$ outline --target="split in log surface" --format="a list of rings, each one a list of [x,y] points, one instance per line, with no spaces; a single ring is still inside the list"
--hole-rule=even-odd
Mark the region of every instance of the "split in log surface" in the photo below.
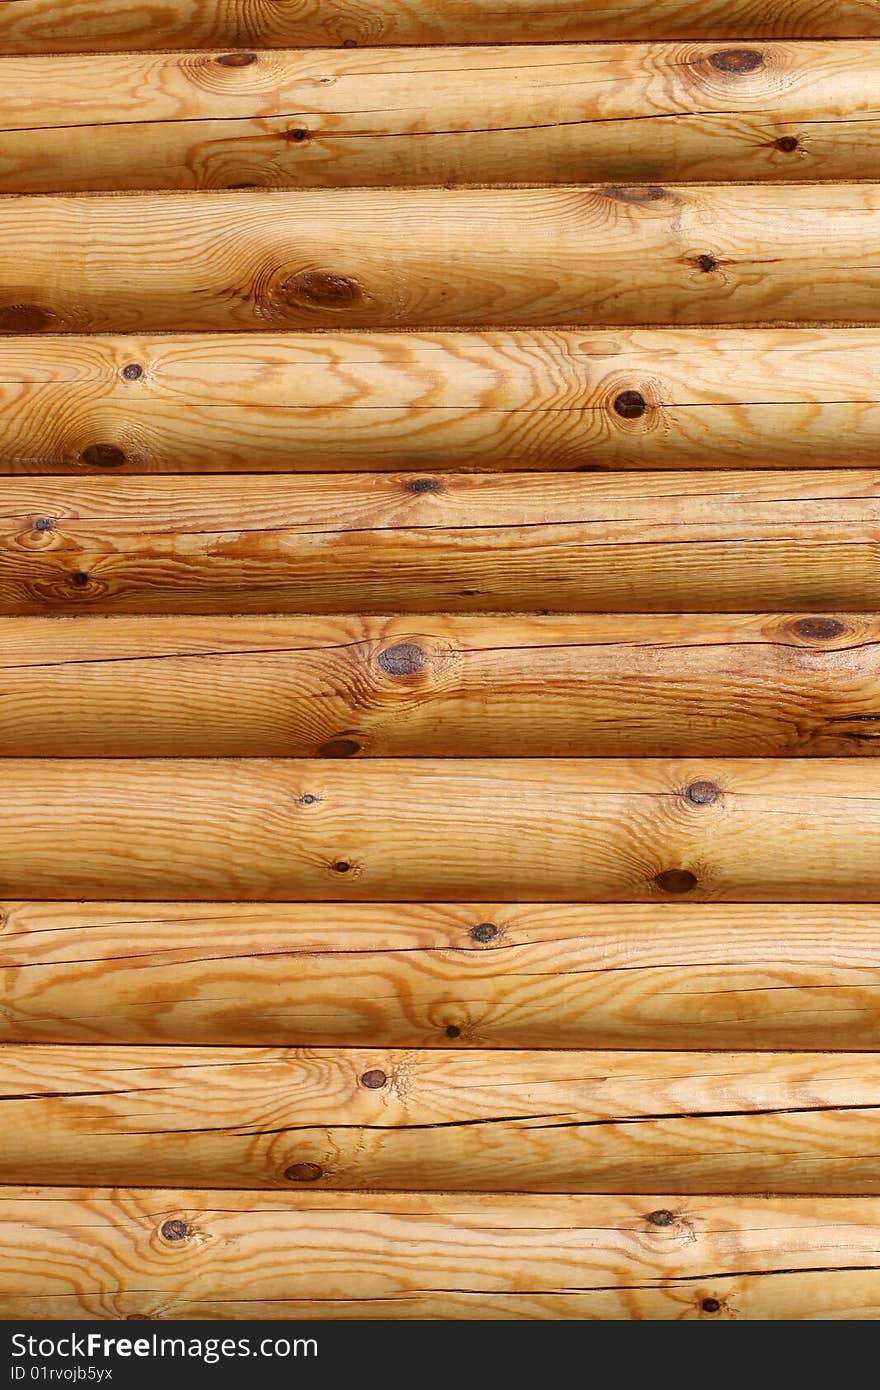
[[[736,324],[838,320],[880,323],[880,268],[876,247],[880,184],[675,185],[664,189],[638,184],[628,187],[333,189],[230,191],[212,193],[12,196],[0,198],[0,333],[319,328],[490,327],[573,324]]]
[[[306,471],[458,467],[509,470],[872,466],[880,453],[880,331],[872,329],[654,329],[409,333],[343,332],[116,337],[0,336],[0,408],[3,414],[0,473],[16,474]]]
[[[0,935],[0,1037],[5,1042],[211,1044],[470,1048],[879,1049],[880,979],[874,906],[690,904],[675,902],[630,906],[475,903],[393,904],[260,904],[6,903]]]
[[[699,0],[653,0],[596,0],[576,7],[567,0],[378,0],[355,6],[345,0],[298,0],[297,4],[267,3],[263,0],[173,0],[135,6],[124,0],[26,0],[4,5],[0,33],[0,52],[17,53],[209,47],[357,46],[415,44],[550,42],[587,40],[807,38],[880,37],[880,15],[873,0]]]
[[[880,764],[875,760],[528,760],[195,760],[6,759],[0,791],[0,894],[14,898],[239,901],[428,901],[484,897],[516,902],[720,900],[724,901],[880,901]]]
[[[0,613],[9,616],[62,614],[415,613],[542,610],[546,612],[701,612],[796,610],[817,614],[880,609],[877,537],[880,520],[880,473],[840,471],[651,473],[601,476],[584,474],[239,476],[191,478],[0,479]]]
[[[140,617],[7,618],[0,648],[0,756],[202,757],[673,756],[685,748],[689,756],[872,756],[880,753],[880,617],[850,614],[507,616],[429,614],[409,617]]]
[[[335,1189],[467,1191],[877,1194],[880,1176],[864,1159],[875,1139],[880,1105],[880,1083],[873,1055],[857,1053],[423,1051],[196,1048],[52,1047],[7,1045],[2,1050],[0,1182],[16,1184],[45,1183],[117,1186],[292,1187],[313,1184]]]
[[[216,188],[527,183],[621,183],[727,179],[784,181],[874,179],[880,172],[880,78],[873,42],[764,43],[745,52],[715,42],[692,43],[389,49],[332,52],[259,51],[238,64],[215,52],[0,58],[0,193]]]
[[[0,1294],[9,1317],[61,1319],[407,1318],[502,1319],[875,1319],[880,1313],[880,1272],[877,1253],[877,1198],[664,1197],[653,1194],[615,1196],[453,1195],[224,1192],[219,1202],[210,1192],[34,1188],[0,1188]]]

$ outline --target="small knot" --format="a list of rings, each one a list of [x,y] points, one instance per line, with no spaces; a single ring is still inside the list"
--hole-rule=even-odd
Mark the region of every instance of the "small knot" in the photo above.
[[[652,1224],[659,1227],[666,1227],[675,1223],[675,1213],[668,1209],[659,1209],[649,1213],[646,1219]]]
[[[310,137],[310,133],[306,128],[300,127],[295,127],[285,132],[285,138],[296,143],[302,143],[308,141]]]
[[[285,279],[279,287],[278,294],[285,302],[314,307],[343,310],[356,304],[362,297],[360,288],[356,281],[344,275],[323,271],[314,270],[301,272]]]
[[[332,866],[333,870],[338,873],[343,874],[350,872],[351,868],[350,861],[340,860],[334,862]]]
[[[328,758],[347,758],[356,755],[360,750],[360,744],[351,738],[341,737],[329,741],[318,749],[318,756]]]
[[[76,571],[71,574],[70,581],[74,586],[80,587],[84,587],[88,585],[90,581],[90,576],[85,571]]]
[[[845,625],[835,618],[827,617],[808,617],[797,620],[793,625],[794,630],[802,637],[815,640],[829,640],[843,635],[846,631]]]
[[[84,462],[91,466],[102,468],[110,468],[117,467],[125,463],[125,452],[117,446],[105,443],[98,443],[89,446],[83,450],[81,457]]]
[[[386,1085],[388,1079],[386,1073],[380,1069],[370,1069],[361,1075],[360,1080],[360,1084],[367,1089],[381,1089]]]
[[[775,147],[782,152],[787,153],[791,153],[798,150],[800,143],[797,137],[790,135],[786,135],[778,138],[775,142]]]
[[[697,878],[691,871],[680,869],[667,869],[655,875],[654,881],[661,890],[674,894],[682,894],[692,891],[697,885]]]
[[[647,408],[645,399],[641,393],[635,390],[625,390],[617,395],[614,401],[614,410],[621,417],[625,419],[634,419],[644,415]]]
[[[315,795],[310,793],[303,793],[299,799],[299,804],[309,806],[316,804],[319,798]]]
[[[313,1182],[323,1178],[323,1169],[317,1164],[310,1162],[300,1162],[290,1166],[285,1170],[283,1175],[285,1179],[295,1182]]]
[[[122,368],[122,375],[124,379],[131,381],[140,379],[144,373],[143,367],[137,363],[130,363]]]
[[[718,71],[738,75],[751,73],[761,68],[764,62],[763,55],[756,50],[744,49],[728,49],[716,52],[710,56],[710,62]]]
[[[719,263],[715,256],[709,253],[703,253],[696,258],[697,264],[700,270],[704,273],[710,273],[716,269]]]
[[[448,1039],[458,1039],[461,1035],[461,1029],[458,1025],[452,1024],[446,1025],[445,1034]]]
[[[606,196],[615,200],[633,204],[642,204],[661,200],[665,198],[666,192],[662,187],[647,185],[635,185],[631,186],[608,186],[603,190]]]
[[[423,478],[409,480],[405,485],[405,490],[413,494],[440,493],[445,490],[442,484],[437,479]]]
[[[54,317],[50,312],[36,305],[10,305],[0,307],[0,332],[29,333],[36,333],[47,330],[50,326]]]
[[[416,674],[423,666],[425,661],[425,653],[416,643],[404,641],[395,644],[380,652],[377,659],[379,665],[388,675],[403,676]]]
[[[702,807],[712,805],[717,799],[719,792],[718,786],[710,781],[696,781],[685,787],[684,798],[693,805]]]
[[[189,1237],[192,1233],[192,1228],[186,1221],[179,1219],[169,1219],[164,1222],[160,1229],[161,1236],[166,1240],[171,1242],[175,1242],[183,1240]]]
[[[471,937],[476,941],[484,944],[493,940],[499,933],[499,929],[495,924],[489,923],[482,923],[473,927],[470,933]]]
[[[52,530],[56,524],[52,518],[39,517],[35,520],[33,524],[35,530],[39,532],[44,532]]]
[[[711,1314],[719,1313],[721,1306],[720,1301],[713,1297],[708,1297],[702,1300],[701,1306],[702,1311]]]
[[[230,53],[219,56],[216,61],[221,65],[228,67],[237,68],[252,65],[258,61],[258,57],[256,53],[248,52],[239,52],[235,53]]]

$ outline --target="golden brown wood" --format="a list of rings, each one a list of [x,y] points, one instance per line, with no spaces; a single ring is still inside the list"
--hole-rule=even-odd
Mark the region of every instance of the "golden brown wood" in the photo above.
[[[420,613],[505,610],[663,612],[799,609],[809,612],[880,610],[880,574],[876,561],[880,474],[864,471],[642,473],[638,474],[356,475],[293,477],[126,478],[0,480],[0,612],[9,615],[93,613]]]
[[[98,338],[75,336],[0,337],[0,408],[3,420],[0,473],[260,471],[474,467],[493,469],[792,467],[874,465],[880,449],[880,335],[877,329],[640,329],[417,334],[340,332]]]
[[[778,36],[808,37],[880,36],[880,20],[874,0],[705,0],[653,0],[591,0],[590,4],[572,5],[569,0],[377,0],[355,6],[347,0],[298,0],[297,4],[267,3],[263,0],[163,0],[163,4],[132,5],[124,0],[19,0],[3,6],[0,51],[15,52],[172,48],[223,45],[232,47],[452,43],[494,43],[671,38],[749,39]]]
[[[0,62],[0,192],[219,188],[347,185],[632,182],[698,179],[791,180],[876,178],[880,172],[880,80],[873,42],[764,43],[743,52],[716,41],[699,43],[427,48],[330,52],[260,51],[242,65],[214,52],[4,58]]]
[[[0,647],[0,756],[82,756],[673,756],[683,749],[691,756],[874,755],[880,750],[880,622],[876,615],[686,615],[456,616],[434,614],[406,617],[140,617],[10,618],[3,623]]]
[[[0,332],[102,332],[350,327],[413,327],[663,323],[694,324],[840,320],[880,323],[880,268],[875,247],[880,185],[707,185],[494,189],[308,189],[301,191],[43,196],[0,199]]]
[[[877,1198],[708,1197],[503,1195],[269,1193],[148,1190],[14,1188],[0,1188],[0,1295],[9,1318],[352,1318],[871,1319],[880,1314],[877,1244]]]
[[[668,901],[670,897],[730,901],[876,902],[880,896],[880,765],[874,760],[371,760],[5,760],[0,794],[0,894],[52,899],[425,901],[489,897],[509,901]]]
[[[208,1048],[7,1046],[0,1053],[3,1088],[0,1181],[14,1183],[179,1186],[185,1181],[209,1188],[321,1186],[338,1189],[707,1193],[747,1192],[877,1194],[880,1176],[866,1161],[880,1112],[880,1080],[874,1058],[861,1053],[394,1051],[373,1047],[351,1051]]]
[[[670,903],[641,905],[379,904],[276,904],[7,903],[0,939],[0,1036],[6,1042],[256,1044],[329,1046],[505,1048],[548,1047],[867,1049],[880,1048],[880,977],[875,907]]]

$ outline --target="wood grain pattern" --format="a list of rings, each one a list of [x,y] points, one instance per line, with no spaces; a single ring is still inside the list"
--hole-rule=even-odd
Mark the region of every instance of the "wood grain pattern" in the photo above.
[[[880,334],[877,329],[639,329],[418,334],[345,332],[116,337],[40,336],[0,337],[1,473],[16,474],[378,470],[463,467],[507,470],[873,466],[880,450]]]
[[[202,193],[41,196],[0,198],[0,332],[103,332],[351,327],[477,327],[603,323],[737,324],[833,320],[880,323],[880,269],[875,248],[880,185],[705,185],[499,189],[305,189]]]
[[[20,0],[4,5],[0,30],[0,52],[18,52],[172,48],[226,45],[233,47],[451,43],[494,43],[667,38],[846,37],[880,37],[880,18],[874,0],[753,0],[659,0],[646,7],[643,0],[594,0],[588,5],[573,6],[566,0],[373,0],[354,4],[349,0],[299,0],[295,5],[261,0],[173,0],[133,6],[125,0],[66,0],[61,8],[55,0]]]
[[[258,476],[0,480],[0,612],[12,616],[89,613],[422,613],[536,609],[551,612],[794,610],[823,613],[880,610],[880,577],[876,561],[880,500],[880,473],[854,471],[637,473],[605,477],[587,474]]]
[[[13,898],[265,901],[427,901],[484,897],[513,902],[666,901],[670,896],[735,901],[877,902],[880,897],[880,765],[874,760],[384,760],[7,760],[0,790],[0,893]]]
[[[336,1189],[574,1192],[779,1193],[876,1194],[880,1176],[864,1159],[876,1134],[880,1086],[874,1059],[858,1053],[589,1052],[320,1050],[7,1045],[0,1056],[3,1085],[0,1181],[15,1184],[46,1183],[116,1186],[286,1187],[317,1184]]]
[[[249,184],[269,187],[664,181],[726,178],[752,180],[875,179],[880,173],[880,81],[872,42],[762,43],[743,52],[714,42],[692,43],[389,49],[333,52],[260,51],[235,64],[216,52],[0,58],[0,192],[226,188]]]
[[[672,901],[638,906],[516,905],[498,903],[332,904],[318,912],[307,904],[6,903],[0,937],[0,1037],[4,1042],[198,1044],[481,1048],[880,1049],[880,979],[874,906],[696,905]]]
[[[668,1203],[655,1196],[531,1196],[224,1192],[221,1200],[204,1191],[62,1189],[0,1188],[0,1294],[11,1318],[353,1318],[844,1319],[875,1319],[880,1311],[876,1232],[880,1215],[876,1198],[670,1197]]]
[[[473,616],[432,614],[416,617],[157,617],[8,618],[0,625],[0,756],[455,756],[673,756],[685,748],[690,756],[871,756],[880,752],[880,619],[872,614],[670,615]]]

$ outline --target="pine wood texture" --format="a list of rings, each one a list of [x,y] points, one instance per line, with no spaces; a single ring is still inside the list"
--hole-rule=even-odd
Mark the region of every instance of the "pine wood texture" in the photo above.
[[[638,905],[514,905],[496,902],[412,904],[282,904],[6,903],[0,935],[0,1039],[17,1043],[162,1043],[442,1048],[880,1049],[880,982],[874,906],[670,903]],[[862,1077],[874,1074],[870,1058],[860,1063]]]
[[[489,898],[512,902],[667,901],[670,896],[723,901],[875,902],[880,896],[880,764],[873,760],[538,760],[140,760],[5,759],[0,797],[0,893],[12,898],[264,901],[422,901]]]
[[[757,37],[880,37],[880,19],[874,0],[753,0],[657,0],[649,6],[642,0],[594,0],[588,5],[573,5],[567,0],[379,0],[355,5],[346,0],[300,0],[295,4],[249,0],[163,0],[162,4],[131,5],[125,0],[55,0],[18,0],[4,6],[0,31],[0,51],[18,53],[230,46],[340,46],[413,44],[498,43],[668,38],[753,39]]]
[[[228,188],[249,184],[270,187],[663,181],[724,178],[752,180],[876,179],[880,171],[880,76],[872,42],[759,43],[745,50],[711,43],[419,48],[328,51],[37,56],[0,59],[0,192]]]
[[[515,1318],[666,1319],[875,1319],[880,1311],[876,1198],[659,1197],[651,1194],[617,1196],[400,1194],[211,1192],[0,1187],[0,1294],[11,1318],[77,1319],[400,1318],[511,1319]]]
[[[167,194],[72,195],[0,198],[0,332],[122,332],[349,327],[490,327],[573,324],[747,324],[837,320],[880,323],[880,269],[875,251],[880,184],[736,185],[493,188],[309,189]]]
[[[339,332],[118,337],[0,336],[0,406],[4,421],[0,474],[308,471],[477,468],[509,470],[874,466],[880,451],[880,332],[876,329],[592,329],[467,333]]]
[[[335,1189],[566,1192],[782,1193],[876,1194],[880,1177],[864,1159],[876,1133],[880,1079],[863,1054],[837,1053],[478,1051],[319,1051],[223,1048],[7,1047],[2,1055],[4,1137],[0,1141],[0,1181],[15,1184],[41,1183],[124,1186],[283,1187],[318,1184]]]
[[[880,502],[880,474],[861,470],[619,474],[348,475],[0,480],[0,613],[9,616],[91,613],[105,614],[416,613],[544,610],[548,612],[701,612],[796,610],[817,613],[880,610],[880,577],[876,557]]]
[[[430,615],[405,617],[98,617],[5,619],[0,647],[0,755],[43,757],[85,756],[316,757],[674,756],[684,747],[690,756],[872,756],[880,752],[880,618],[871,614],[646,615]]]

